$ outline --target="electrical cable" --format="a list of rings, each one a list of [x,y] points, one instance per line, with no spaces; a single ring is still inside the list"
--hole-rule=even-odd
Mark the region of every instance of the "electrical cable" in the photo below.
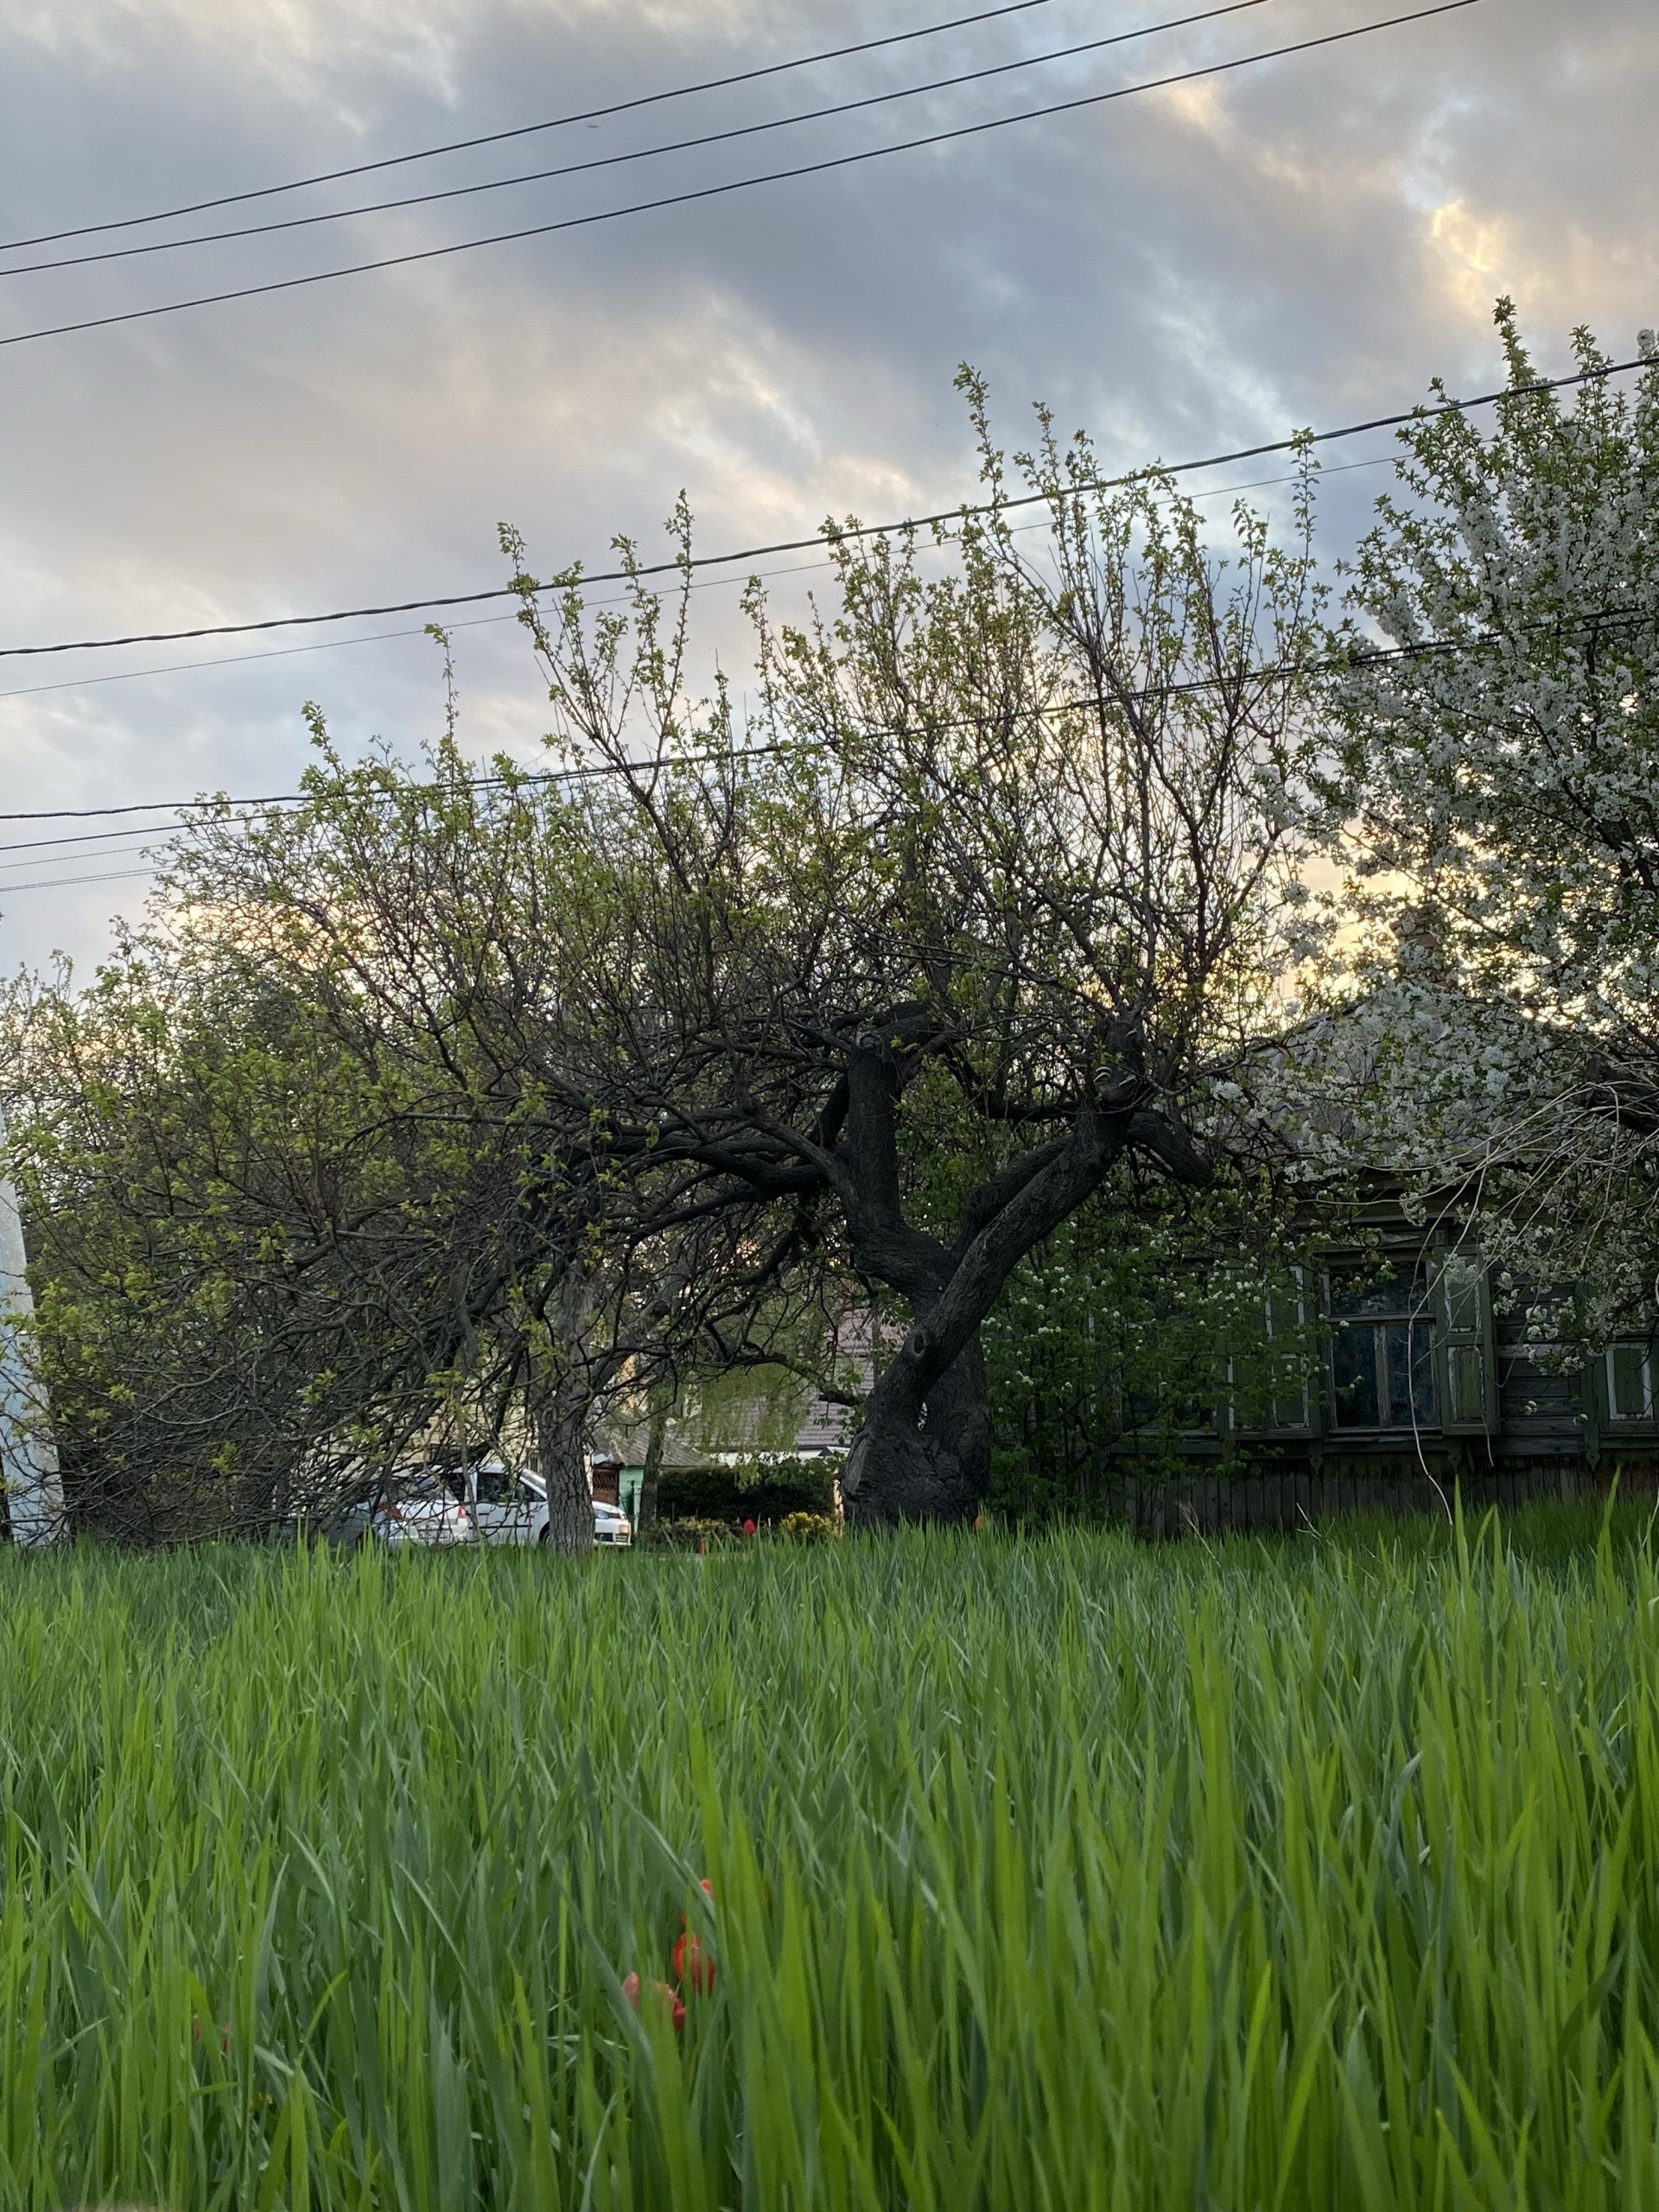
[[[262,199],[581,124],[594,123],[664,102],[756,81],[1029,11],[1052,0],[1013,0],[1008,3],[932,24],[590,109],[574,111],[546,120],[319,173],[282,184],[241,191],[140,215],[107,220],[0,243],[3,253],[69,238],[141,226]]]
[[[0,700],[86,689],[181,672],[219,668],[383,642],[428,637],[430,630],[424,626],[331,640],[316,640],[296,646],[108,674],[1,690]],[[686,588],[691,590],[702,590],[772,580],[780,576],[820,572],[834,564],[827,559],[759,571],[752,578],[740,575],[706,578]],[[1186,495],[1194,499],[1227,496],[1299,480],[1294,473],[1198,490]],[[1394,456],[1384,454],[1321,470],[1320,478],[1389,465]],[[446,626],[455,632],[518,621],[516,613],[467,619]],[[584,602],[594,608],[631,602],[626,594]],[[1039,522],[1011,525],[1011,535],[1046,526]]]
[[[155,668],[123,671],[99,677],[81,677],[0,690],[0,700],[83,689],[152,677],[222,667],[381,642],[429,637],[431,626],[422,626],[330,640],[314,640],[300,645],[257,652],[230,655]],[[760,571],[754,580],[741,576],[712,577],[688,586],[688,589],[701,590],[771,579],[777,576],[820,571],[832,565],[828,560],[792,564],[787,568]],[[454,632],[518,621],[518,613],[502,613],[454,621],[445,626]],[[628,603],[627,594],[589,602],[595,607]]]
[[[120,829],[67,834],[59,837],[27,839],[15,842],[0,844],[0,854],[37,852],[55,847],[87,845],[91,843],[174,834],[186,824],[175,820],[145,825],[124,824]],[[22,865],[16,862],[0,862],[0,867]],[[67,855],[72,858],[94,856],[89,855]],[[161,811],[159,808],[146,810]]]
[[[758,136],[980,81],[1098,51],[1267,4],[1268,0],[1227,0],[1221,6],[1037,54],[760,122],[541,170],[239,228],[100,250],[81,255],[0,269],[0,278],[63,270],[285,232],[584,174]]]
[[[761,186],[836,171],[1021,124],[1105,105],[1136,94],[1207,79],[1480,4],[1480,0],[1435,0],[1437,4],[1251,54],[1170,73],[1156,79],[876,147],[613,208],[323,270],[0,336],[0,348],[143,321],[238,300],[270,296],[362,274],[435,261],[489,246],[583,228],[627,217],[721,197]]]
[[[1090,708],[1116,708],[1235,685],[1265,683],[1440,656],[1484,651],[1509,642],[1516,632],[1499,630],[1469,638],[1433,639],[1342,654],[1322,661],[1272,664],[1219,676],[1145,687],[1119,695],[1083,694],[1027,710],[1044,720]],[[794,739],[758,746],[627,760],[577,763],[559,769],[470,777],[440,785],[394,780],[383,785],[378,796],[442,797],[455,791],[525,787],[720,763],[737,763],[794,753],[831,749],[832,740]],[[90,809],[0,813],[2,822],[105,818],[134,813],[207,810],[212,824],[245,823],[263,812],[281,812],[305,804],[316,795],[304,791],[232,799],[201,798]],[[1595,632],[1656,624],[1659,609],[1627,603],[1592,610],[1573,619],[1543,618],[1519,626],[1521,633]],[[165,835],[201,825],[200,820],[156,824],[146,831],[123,830],[18,842],[0,849],[14,852],[94,840],[97,836]],[[974,716],[930,725],[936,729],[971,727]],[[865,740],[900,734],[876,729],[858,733]],[[45,884],[4,888],[53,887]]]
[[[86,865],[94,861],[104,862],[145,857],[157,850],[155,830],[136,833],[147,842],[117,844],[112,850],[95,852],[73,852],[58,854],[55,864]],[[14,872],[43,864],[38,853],[29,857],[19,857],[0,862],[0,896],[10,887],[3,879]],[[107,835],[132,838],[135,833],[128,830]],[[42,841],[54,843],[75,842],[69,840]],[[18,853],[27,853],[27,845],[17,847]]]
[[[579,568],[550,583],[518,583],[474,592],[293,616],[28,646],[0,647],[0,658],[49,656],[151,643],[172,643],[484,603],[575,586],[633,582],[657,575],[680,575],[777,555],[905,532],[1055,501],[1057,494],[1043,492],[976,503],[879,524],[829,525],[808,537],[747,548],[721,555],[689,556],[625,569],[582,575]],[[1169,478],[1281,453],[1294,452],[1359,435],[1596,382],[1623,373],[1653,369],[1656,356],[1643,355],[1459,399],[1450,399],[1323,430],[1312,430],[1198,460],[1147,466],[1111,477],[1080,480],[1065,486],[1060,497],[1068,497],[1120,488],[1149,479]]]
[[[61,888],[102,882],[135,880],[153,875],[156,871],[150,868],[113,871],[110,873],[67,878],[36,880],[21,883],[0,886],[0,892],[8,894],[16,892]]]

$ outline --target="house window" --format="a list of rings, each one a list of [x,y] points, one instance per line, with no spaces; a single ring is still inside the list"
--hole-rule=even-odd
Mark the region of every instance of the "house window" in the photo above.
[[[1612,1422],[1651,1422],[1654,1414],[1651,1348],[1643,1344],[1624,1344],[1608,1347],[1605,1355],[1608,1407]]]
[[[1332,1353],[1335,1423],[1338,1428],[1411,1430],[1438,1426],[1438,1414],[1433,1375],[1434,1331],[1426,1282],[1420,1270],[1412,1269],[1382,1278],[1357,1271],[1332,1274],[1331,1280]]]

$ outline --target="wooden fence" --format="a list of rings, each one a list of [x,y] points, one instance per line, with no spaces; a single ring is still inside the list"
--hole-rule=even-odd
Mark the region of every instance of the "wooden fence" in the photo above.
[[[1457,1485],[1466,1513],[1514,1508],[1541,1498],[1569,1501],[1608,1494],[1617,1472],[1622,1493],[1651,1493],[1656,1486],[1653,1462],[1616,1468],[1605,1460],[1594,1469],[1583,1459],[1548,1457],[1426,1473],[1420,1464],[1402,1463],[1396,1470],[1349,1463],[1160,1474],[1153,1479],[1126,1476],[1108,1507],[1109,1514],[1147,1536],[1297,1529],[1355,1514],[1402,1516],[1449,1512]]]

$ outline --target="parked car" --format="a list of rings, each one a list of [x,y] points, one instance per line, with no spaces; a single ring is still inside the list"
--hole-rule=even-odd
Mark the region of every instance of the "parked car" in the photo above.
[[[442,1546],[467,1543],[523,1546],[547,1542],[549,1518],[545,1486],[539,1476],[493,1457],[463,1466],[416,1465],[394,1471],[383,1484],[367,1518],[364,1536],[396,1548],[411,1545]],[[595,1544],[612,1547],[631,1545],[632,1526],[617,1507],[594,1501]]]
[[[592,1503],[594,1522],[594,1546],[624,1548],[632,1546],[632,1522],[619,1507],[594,1498]],[[546,1488],[540,1476],[526,1471],[520,1474],[520,1480],[533,1491],[540,1509],[537,1533],[533,1541],[547,1541]]]
[[[620,1507],[595,1499],[593,1503],[595,1527],[594,1541],[597,1546],[630,1547],[632,1541],[632,1523]]]
[[[381,1483],[372,1476],[361,1474],[340,1486],[331,1485],[315,1500],[289,1516],[273,1531],[273,1541],[289,1546],[321,1544],[347,1551],[357,1549],[367,1533],[372,1512],[381,1491]]]
[[[477,1535],[471,1511],[470,1487],[463,1471],[412,1466],[394,1470],[383,1484],[370,1513],[366,1537],[397,1549],[410,1545],[436,1546],[472,1542]]]

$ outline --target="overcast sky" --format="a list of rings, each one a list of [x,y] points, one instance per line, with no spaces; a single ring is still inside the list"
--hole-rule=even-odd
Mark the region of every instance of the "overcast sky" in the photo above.
[[[1494,381],[1493,296],[1513,293],[1544,365],[1566,366],[1568,328],[1586,322],[1623,355],[1659,314],[1659,10],[1651,0],[1480,0],[1479,5],[1257,67],[826,174],[310,288],[0,349],[0,645],[36,644],[486,588],[503,581],[495,526],[516,521],[544,571],[579,556],[600,567],[618,530],[651,538],[683,486],[710,551],[800,536],[830,513],[881,518],[962,499],[974,465],[952,373],[967,359],[988,373],[1011,443],[1041,397],[1115,462],[1186,458],[1410,404],[1436,372],[1465,392]],[[0,235],[10,240],[202,200],[652,92],[966,13],[964,0],[0,0]],[[437,665],[417,617],[349,623],[292,652],[293,637],[0,661],[0,808],[10,810],[287,790],[305,762],[302,703],[316,698],[353,752],[378,736],[410,751],[442,723]],[[341,223],[0,281],[0,336],[605,208],[975,122],[1402,13],[1410,0],[1268,0],[1224,20],[728,145]],[[1046,0],[1018,14],[879,52],[160,228],[68,242],[54,255],[258,221],[632,150],[1028,56],[1189,11],[1193,1]],[[117,839],[0,857],[0,968],[67,948],[84,964],[143,899],[143,879],[34,887],[137,865]],[[533,752],[543,718],[518,633],[500,621],[456,632],[467,744]],[[1375,465],[1332,476],[1325,501],[1334,552],[1388,477]],[[701,594],[709,637],[734,650],[734,588]],[[1333,468],[1389,453],[1376,435],[1328,452]],[[1217,487],[1272,473],[1259,464],[1198,480]],[[70,829],[10,825],[3,842]]]

